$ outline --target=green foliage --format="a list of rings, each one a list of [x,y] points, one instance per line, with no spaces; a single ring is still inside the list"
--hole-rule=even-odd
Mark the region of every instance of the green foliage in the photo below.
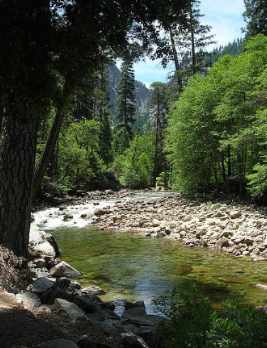
[[[104,167],[99,155],[99,134],[100,130],[99,123],[94,120],[81,120],[83,121],[71,123],[64,133],[62,135],[59,142],[58,171],[58,183],[63,186],[70,188],[76,185],[88,185],[89,187],[94,185],[102,174]]]
[[[252,347],[263,348],[267,346],[267,333],[266,329],[267,321],[267,314],[252,307],[242,305],[240,301],[232,300],[225,302],[218,310],[214,309],[209,300],[201,295],[200,289],[193,285],[187,284],[186,287],[176,289],[170,299],[165,298],[161,303],[161,307],[166,309],[166,314],[169,319],[164,323],[161,329],[162,345],[165,348],[250,348]]]
[[[216,63],[205,77],[195,76],[190,82],[170,114],[167,139],[167,149],[172,167],[173,184],[177,189],[189,192],[201,190],[206,190],[211,187],[226,185],[228,178],[238,177],[241,182],[245,182],[246,176],[251,174],[255,165],[259,162],[266,151],[264,139],[267,134],[262,112],[266,104],[266,76],[267,54],[267,39],[263,34],[249,40],[245,45],[244,51],[238,56],[225,56]]]
[[[244,0],[246,9],[244,15],[247,25],[246,31],[249,36],[260,34],[262,34],[267,35],[267,4],[265,0]]]
[[[150,186],[152,183],[152,177],[154,161],[154,151],[153,138],[151,134],[146,134],[144,135],[137,135],[130,144],[129,148],[123,153],[115,158],[114,169],[115,172],[119,178],[121,184],[131,188],[142,188]]]

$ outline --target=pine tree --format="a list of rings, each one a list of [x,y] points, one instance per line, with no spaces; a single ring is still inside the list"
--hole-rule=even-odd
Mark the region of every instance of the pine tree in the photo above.
[[[211,28],[209,25],[205,25],[201,24],[201,19],[203,16],[200,11],[200,0],[191,0],[189,8],[189,24],[190,22],[189,28],[190,34],[191,54],[191,58],[192,70],[193,74],[201,69],[201,62],[203,54],[203,50],[209,45],[213,43],[213,36],[214,35],[210,34]]]
[[[160,82],[156,82],[151,85],[152,90],[151,105],[151,114],[153,119],[155,138],[154,144],[155,148],[154,153],[154,159],[153,180],[155,181],[158,176],[167,169],[167,164],[166,158],[164,152],[164,135],[167,124],[167,120],[166,118],[168,110],[167,88],[168,88],[166,84]]]
[[[133,127],[135,122],[136,106],[135,80],[135,76],[133,67],[133,63],[130,59],[126,58],[123,62],[122,67],[122,74],[121,79],[118,90],[118,108],[116,124],[115,131],[114,150],[119,153],[123,152],[128,146],[133,137]]]
[[[267,35],[267,4],[266,0],[244,0],[246,9],[244,15],[247,25],[246,31],[248,36],[254,36],[252,35],[262,34]]]
[[[173,62],[175,66],[175,77],[179,92],[182,90],[185,83],[189,76],[199,71],[202,71],[204,63],[204,51],[207,46],[214,43],[212,34],[210,33],[212,28],[208,25],[201,24],[201,19],[203,16],[200,11],[200,0],[190,0],[183,16],[177,16],[168,27],[164,28],[166,34],[162,41],[161,45],[157,51],[157,57],[162,59],[163,66],[166,66],[169,62]]]

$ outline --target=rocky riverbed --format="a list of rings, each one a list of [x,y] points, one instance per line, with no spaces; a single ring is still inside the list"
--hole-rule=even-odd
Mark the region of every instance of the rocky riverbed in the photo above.
[[[233,202],[219,202],[195,200],[185,198],[181,194],[172,192],[134,191],[126,191],[114,192],[110,191],[90,193],[82,198],[74,205],[62,205],[35,213],[32,229],[33,240],[35,231],[54,229],[58,227],[83,227],[92,224],[101,229],[122,232],[138,233],[151,238],[162,238],[178,240],[190,247],[198,246],[211,248],[227,252],[235,256],[251,256],[254,261],[267,260],[267,208],[260,208],[250,205],[241,204]]]
[[[110,191],[90,193],[82,198],[74,205],[62,205],[35,213],[31,233],[34,240],[36,231],[54,229],[58,227],[83,227],[92,224],[101,229],[114,231],[138,233],[150,238],[164,238],[178,240],[190,247],[199,246],[221,250],[237,256],[250,256],[256,261],[267,260],[267,208],[260,208],[250,205],[232,202],[218,202],[187,199],[178,193],[171,192],[133,191],[126,191],[114,192]]]
[[[113,205],[97,210],[92,221],[97,227],[105,230],[120,231],[139,233],[147,237],[156,238],[164,238],[178,240],[190,247],[199,246],[218,249],[232,254],[236,256],[250,256],[256,261],[263,260],[267,260],[267,220],[266,209],[261,209],[252,206],[230,202],[218,202],[191,200],[183,197],[177,193],[165,193],[161,196],[152,194],[144,199],[138,197],[138,195],[129,199],[124,199],[116,201]]]

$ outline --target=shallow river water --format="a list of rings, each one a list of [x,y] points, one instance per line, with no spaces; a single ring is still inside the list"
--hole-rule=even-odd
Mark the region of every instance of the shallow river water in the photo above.
[[[257,288],[256,283],[267,283],[267,262],[254,262],[247,258],[238,258],[205,249],[184,247],[178,242],[161,239],[149,239],[125,233],[115,233],[99,231],[91,227],[80,229],[70,228],[58,229],[54,233],[62,251],[64,259],[82,272],[81,284],[85,286],[94,283],[108,292],[104,299],[108,300],[122,298],[130,300],[144,300],[149,313],[154,311],[152,303],[154,299],[169,292],[181,283],[196,283],[204,294],[208,296],[212,302],[218,304],[229,297],[239,297],[246,303],[258,305],[267,304],[267,291]]]

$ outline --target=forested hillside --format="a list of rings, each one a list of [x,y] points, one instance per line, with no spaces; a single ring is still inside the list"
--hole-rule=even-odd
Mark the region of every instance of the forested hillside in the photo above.
[[[108,95],[112,113],[115,117],[117,105],[118,90],[120,79],[121,81],[121,72],[118,67],[114,64],[109,64],[108,67],[108,77],[107,75],[108,83]],[[148,105],[150,96],[150,92],[148,88],[141,82],[137,80],[135,86],[136,96],[137,108],[141,111],[143,111]]]
[[[265,128],[266,104],[265,100],[266,90],[265,78],[266,74],[267,41],[265,36],[261,35],[247,41],[241,54],[237,56],[224,56],[214,65],[205,77],[197,75],[191,80],[171,113],[167,139],[169,158],[172,164],[174,185],[179,189],[187,191],[206,191],[213,187],[227,190],[242,194],[247,189],[254,195],[265,191],[266,186],[265,165]]]

